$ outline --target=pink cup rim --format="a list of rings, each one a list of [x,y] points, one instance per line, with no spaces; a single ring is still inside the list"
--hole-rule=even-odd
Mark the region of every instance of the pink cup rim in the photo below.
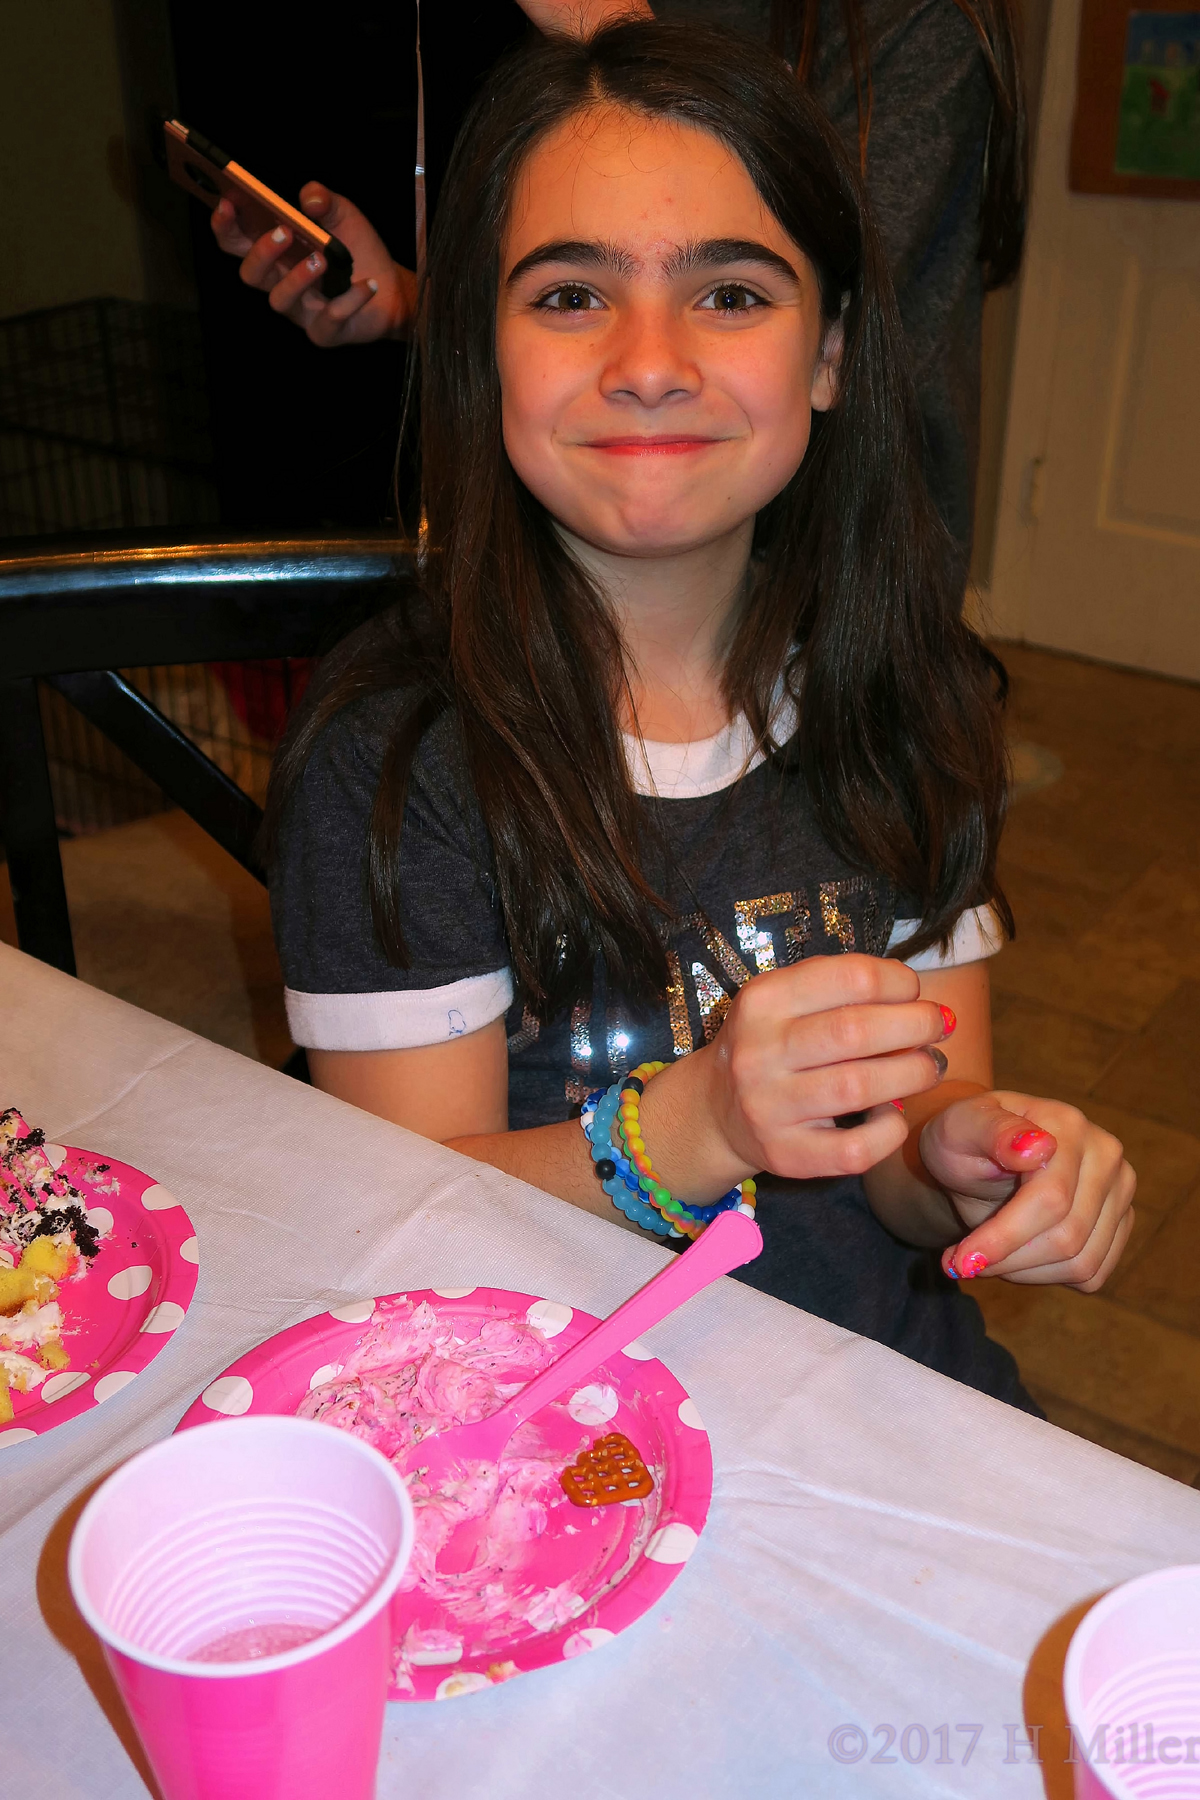
[[[1110,1590],[1090,1609],[1073,1634],[1064,1663],[1063,1684],[1065,1707],[1069,1726],[1087,1739],[1085,1724],[1086,1706],[1082,1694],[1082,1675],[1084,1659],[1096,1632],[1133,1597],[1158,1587],[1174,1586],[1189,1579],[1200,1585],[1200,1564],[1169,1566],[1119,1584]],[[1127,1784],[1116,1765],[1103,1764],[1099,1771],[1093,1771],[1116,1800],[1137,1800],[1135,1793]]]
[[[195,1435],[173,1435],[141,1450],[108,1476],[84,1508],[72,1534],[68,1557],[68,1577],[73,1596],[85,1621],[107,1647],[122,1656],[163,1673],[202,1679],[231,1679],[268,1674],[300,1665],[348,1640],[390,1602],[410,1560],[415,1532],[413,1506],[404,1482],[384,1456],[365,1441],[322,1422],[272,1415],[221,1420],[201,1429],[255,1431],[268,1435],[318,1433],[324,1438],[332,1432],[343,1446],[375,1465],[399,1503],[401,1518],[400,1544],[393,1561],[370,1596],[347,1617],[313,1640],[272,1656],[227,1663],[206,1663],[157,1655],[114,1632],[102,1618],[87,1592],[82,1566],[88,1537],[102,1508],[136,1474],[148,1459],[168,1455]]]

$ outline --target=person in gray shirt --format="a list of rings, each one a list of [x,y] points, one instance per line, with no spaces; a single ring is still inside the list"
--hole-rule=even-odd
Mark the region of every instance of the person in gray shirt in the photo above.
[[[1013,278],[1019,263],[1025,206],[1025,130],[1014,0],[653,0],[554,0],[520,0],[526,15],[544,32],[588,32],[617,17],[635,14],[724,25],[772,46],[813,92],[862,168],[896,289],[921,410],[928,482],[937,508],[961,550],[964,576],[970,550],[979,431],[981,318],[984,292]],[[395,259],[354,204],[314,182],[300,191],[304,211],[346,242],[354,257],[355,282],[347,293],[329,302],[318,292],[323,263],[314,257],[284,274],[278,266],[288,235],[248,239],[227,200],[213,214],[213,229],[223,249],[242,258],[242,280],[269,293],[271,307],[299,324],[317,345],[336,346],[410,335],[416,304],[416,277]]]

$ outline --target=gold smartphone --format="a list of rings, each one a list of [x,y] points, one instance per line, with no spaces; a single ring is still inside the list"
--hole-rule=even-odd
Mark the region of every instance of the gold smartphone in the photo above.
[[[231,199],[245,233],[254,239],[282,224],[292,232],[292,242],[278,260],[281,266],[289,269],[315,251],[321,252],[327,266],[319,284],[321,293],[328,299],[344,293],[351,284],[353,265],[351,254],[344,244],[278,196],[204,136],[172,118],[163,123],[170,178],[212,210],[223,196]]]

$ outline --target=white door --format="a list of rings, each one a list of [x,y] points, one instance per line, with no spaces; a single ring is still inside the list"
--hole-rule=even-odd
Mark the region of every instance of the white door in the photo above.
[[[987,622],[996,635],[1190,679],[1200,679],[1200,202],[1114,198],[1070,193],[1067,182],[1080,0],[1053,0],[1036,154],[1029,236],[1022,285]]]

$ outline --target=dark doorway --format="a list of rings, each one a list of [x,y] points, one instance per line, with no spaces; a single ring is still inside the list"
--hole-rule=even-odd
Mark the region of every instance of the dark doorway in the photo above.
[[[233,31],[214,30],[214,15],[186,0],[170,0],[180,114],[288,199],[306,180],[318,179],[354,200],[375,224],[399,261],[411,264],[414,235],[413,173],[416,125],[415,8],[411,0],[377,0],[335,13],[316,7],[281,9],[275,0],[242,0]],[[262,295],[241,288],[234,264],[217,250],[201,208],[192,205],[191,225],[222,524],[231,529],[375,528],[391,516],[393,468],[406,353],[397,343],[331,351],[314,349],[299,330],[271,314]],[[432,204],[459,124],[482,74],[527,27],[514,0],[426,1],[422,14],[428,181]]]

